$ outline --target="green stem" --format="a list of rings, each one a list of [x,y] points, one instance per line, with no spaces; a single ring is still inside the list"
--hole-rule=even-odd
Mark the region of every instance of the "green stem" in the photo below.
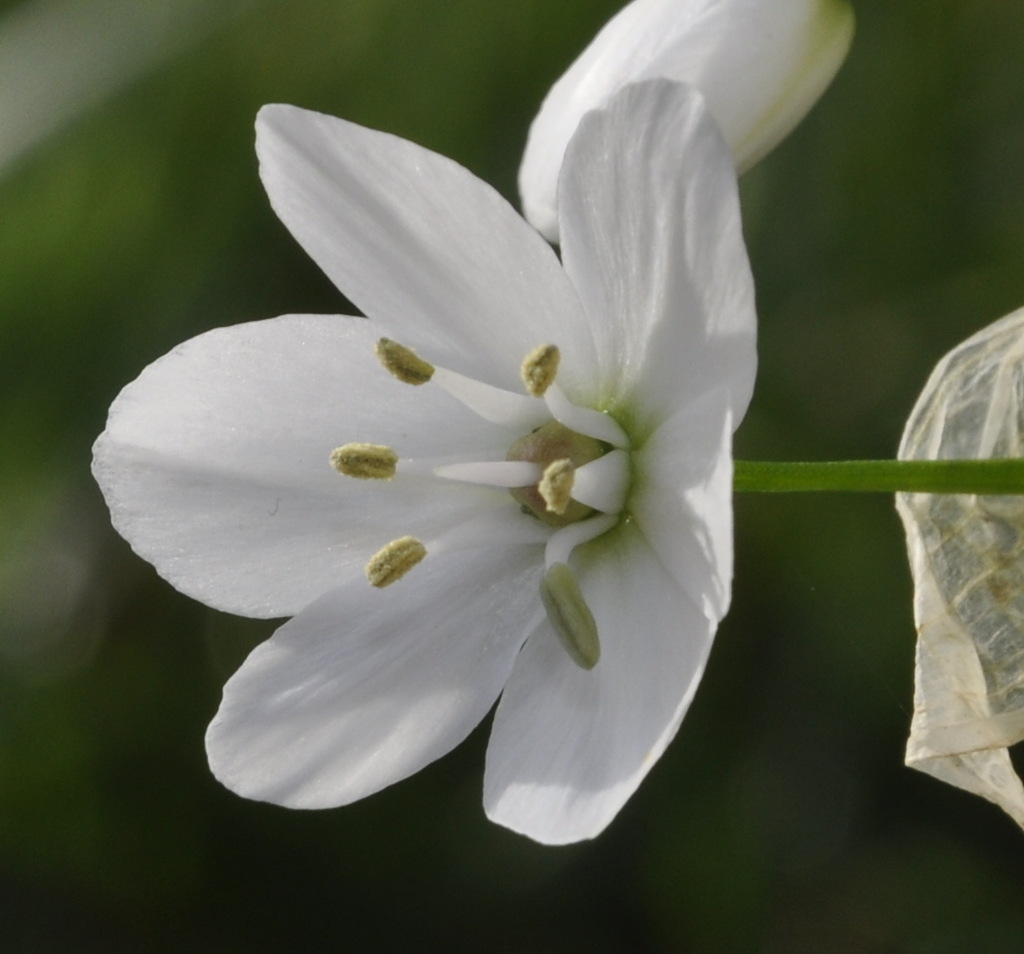
[[[984,460],[877,460],[821,462],[734,461],[734,487],[735,491],[776,492],[838,491],[843,492],[904,492],[995,495],[1000,494],[1024,494],[1024,459],[988,459]]]

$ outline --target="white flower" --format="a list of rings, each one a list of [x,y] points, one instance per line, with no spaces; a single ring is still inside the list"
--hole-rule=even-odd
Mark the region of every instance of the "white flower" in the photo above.
[[[854,12],[846,0],[634,0],[613,17],[549,92],[531,128],[520,171],[520,189],[526,218],[553,242],[559,240],[555,197],[562,157],[580,118],[629,82],[660,77],[687,82],[701,90],[732,151],[739,171],[746,171],[778,144],[800,121],[825,90],[847,54],[854,30]]]
[[[630,87],[584,121],[568,151],[560,199],[564,263],[496,192],[447,159],[392,136],[289,106],[266,106],[257,123],[261,173],[275,210],[304,248],[370,319],[296,315],[211,331],[181,345],[149,368],[115,400],[93,466],[119,532],[176,587],[216,608],[253,616],[296,615],[254,652],[228,684],[206,743],[213,772],[243,796],[309,809],[350,803],[415,772],[460,743],[500,697],[488,750],[484,798],[490,818],[545,843],[563,843],[594,836],[608,824],[674,736],[699,681],[717,622],[728,609],[731,575],[731,430],[748,405],[755,369],[755,312],[731,160],[697,93],[660,80]],[[536,484],[547,461],[581,451],[595,462],[575,470],[574,503],[557,528],[542,505],[535,517],[505,487]],[[572,430],[569,453],[541,447],[541,465],[505,457],[524,435],[556,419]],[[559,465],[548,475],[547,496],[561,507],[573,470]],[[517,374],[522,359],[545,342],[561,350],[541,349],[525,362],[539,397],[527,396]]]

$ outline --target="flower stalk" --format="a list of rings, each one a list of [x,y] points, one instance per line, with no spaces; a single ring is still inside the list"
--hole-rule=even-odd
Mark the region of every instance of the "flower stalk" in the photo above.
[[[734,461],[734,490],[748,492],[861,492],[1008,495],[1024,494],[1024,459],[958,460],[861,460],[814,462]]]

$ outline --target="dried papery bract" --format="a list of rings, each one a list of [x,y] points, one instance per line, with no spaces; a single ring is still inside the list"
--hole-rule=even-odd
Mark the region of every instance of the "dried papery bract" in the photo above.
[[[906,764],[994,802],[1024,827],[1024,788],[1011,762],[1007,747],[1024,739],[1024,496],[899,494],[896,506],[904,523],[915,586],[914,610],[918,633],[915,673],[915,709],[906,754]],[[908,421],[898,456],[904,459],[1008,458],[1024,456],[1024,312],[1023,308],[977,333],[949,353],[934,370]]]

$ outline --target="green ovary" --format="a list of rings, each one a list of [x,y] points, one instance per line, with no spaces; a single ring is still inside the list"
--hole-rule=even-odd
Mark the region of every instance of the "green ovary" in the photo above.
[[[514,442],[507,455],[507,460],[535,462],[544,468],[556,461],[567,459],[577,468],[603,456],[610,450],[610,446],[600,441],[573,431],[557,421],[550,421]],[[549,510],[536,484],[528,486],[509,489],[512,496],[530,513],[549,526],[562,527],[582,520],[592,515],[595,510],[572,499],[564,513],[558,514]]]

